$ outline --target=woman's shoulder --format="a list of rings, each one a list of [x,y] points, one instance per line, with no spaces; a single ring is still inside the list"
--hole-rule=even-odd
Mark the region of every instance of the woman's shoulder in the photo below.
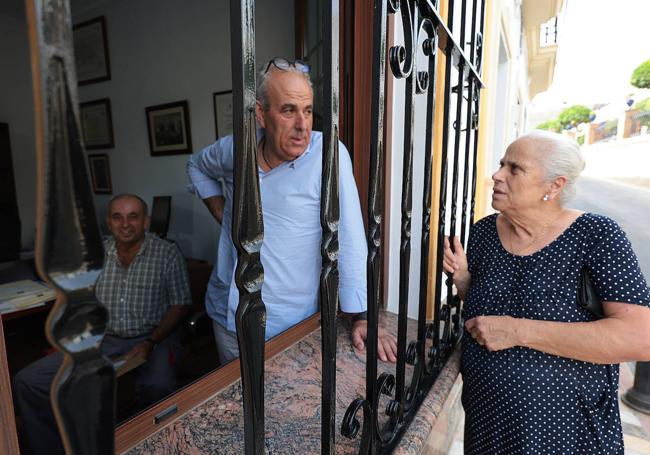
[[[586,212],[579,216],[576,223],[578,227],[588,231],[591,235],[598,236],[602,236],[614,232],[620,232],[621,228],[617,222],[611,218],[607,216],[589,212]]]
[[[488,229],[493,228],[496,224],[496,220],[498,216],[498,213],[493,213],[482,218],[473,225],[474,230],[475,229]]]

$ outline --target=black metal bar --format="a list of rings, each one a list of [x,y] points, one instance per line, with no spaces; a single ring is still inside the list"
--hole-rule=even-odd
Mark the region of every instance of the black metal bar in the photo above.
[[[339,0],[332,0],[324,4],[323,18],[324,22],[324,44],[323,49],[325,82],[323,88],[323,142],[321,200],[321,212],[322,240],[321,247],[322,267],[320,281],[320,295],[322,342],[322,411],[321,454],[333,454],[335,447],[336,385],[336,345],[337,341],[336,318],[339,297],[338,292],[339,279],[338,274],[338,251],[339,197],[339,148],[338,144],[339,68],[338,62],[339,48],[338,36],[339,32]]]
[[[446,24],[453,24],[453,0],[450,0],[448,7],[450,15],[446,23],[441,17],[439,12],[435,6],[431,3],[431,0],[417,0],[417,2],[421,15],[431,20],[439,35],[438,44],[439,49],[446,53],[449,52],[448,57],[454,66],[458,67],[460,61],[466,62],[463,71],[465,77],[473,76],[481,88],[484,87],[479,71],[471,64],[469,59],[463,50],[463,46],[455,40],[451,30]]]
[[[427,295],[429,271],[429,262],[431,210],[432,199],[431,194],[432,187],[433,145],[433,124],[434,120],[436,80],[435,75],[437,59],[437,33],[430,20],[423,20],[421,27],[427,34],[427,39],[423,44],[424,54],[429,57],[428,64],[429,83],[427,93],[426,125],[424,154],[425,155],[422,205],[422,231],[421,240],[420,271],[417,342],[409,347],[407,357],[415,356],[415,370],[408,394],[412,400],[416,396],[420,378],[425,373],[431,375],[432,371],[426,369],[426,362],[425,349],[427,329],[426,319],[427,315]]]
[[[413,157],[414,125],[414,117],[417,76],[415,60],[417,34],[415,32],[416,11],[414,2],[402,1],[400,6],[405,39],[405,50],[408,60],[411,64],[410,68],[403,68],[408,75],[405,81],[404,131],[401,207],[401,227],[400,250],[397,350],[396,381],[395,397],[387,411],[391,417],[391,426],[396,427],[403,415],[405,403],[405,391],[406,338],[408,307],[410,260],[411,245]],[[395,77],[402,77],[399,73]]]
[[[30,46],[35,64],[33,68],[37,145],[38,175],[36,259],[39,274],[57,289],[57,301],[46,323],[46,334],[49,341],[63,353],[64,361],[52,384],[51,401],[66,451],[72,454],[112,454],[114,450],[114,370],[111,363],[101,355],[99,348],[106,329],[107,311],[96,301],[93,288],[102,266],[104,253],[96,216],[83,148],[80,140],[70,12],[69,2],[64,0],[46,0],[26,3],[30,34]]]
[[[480,104],[480,91],[478,86],[473,100],[475,113],[472,119],[472,129],[474,129],[474,143],[472,181],[472,185],[470,211],[470,223],[474,223],[476,199],[477,177],[478,141],[479,143],[479,121],[478,123]],[[479,24],[479,33],[474,35],[476,40],[474,46],[476,68],[480,73],[482,64],[483,36],[485,9],[485,0],[481,0],[481,18]]]
[[[366,342],[366,399],[356,399],[348,408],[343,419],[341,431],[345,437],[355,438],[361,426],[356,416],[363,409],[363,429],[359,454],[376,454],[378,444],[375,437],[377,421],[377,408],[375,404],[380,393],[377,379],[377,340],[381,285],[380,281],[382,265],[381,247],[383,211],[384,207],[384,186],[383,173],[385,168],[384,143],[385,81],[386,65],[386,32],[387,10],[390,5],[392,13],[398,9],[395,1],[375,0],[374,5],[373,32],[373,69],[371,119],[370,166],[368,202],[368,248],[367,271],[367,296],[368,334]]]
[[[445,49],[446,58],[445,65],[445,81],[443,99],[443,117],[441,159],[441,169],[438,230],[437,245],[436,274],[437,280],[434,300],[440,302],[443,283],[439,279],[442,275],[442,259],[444,252],[444,236],[445,232],[448,176],[449,132],[451,81],[451,66],[449,58],[452,49]],[[441,359],[446,356],[451,347],[450,329],[451,325],[451,301],[448,299],[445,305],[440,305],[439,313],[434,320],[434,346],[435,352],[434,367],[438,366]],[[440,324],[444,320],[443,334],[440,334]],[[447,275],[447,286],[449,287],[450,277]],[[450,15],[454,11],[450,3]]]
[[[474,82],[473,78],[469,77],[467,91],[467,109],[465,127],[466,136],[465,137],[465,168],[463,184],[462,209],[461,234],[460,239],[462,244],[466,246],[467,232],[468,205],[469,189],[469,174],[470,170],[468,163],[472,160],[472,175],[475,173],[476,165],[474,156],[473,160],[471,154],[471,137],[473,129],[472,125],[474,113],[472,109],[474,102]],[[478,0],[472,0],[472,20],[470,49],[469,53],[473,63],[475,57],[476,31],[476,24],[477,4]]]
[[[260,294],[264,276],[260,255],[263,238],[263,224],[256,150],[255,103],[255,21],[254,0],[231,0],[230,8],[233,97],[234,161],[234,185],[232,238],[238,254],[235,282],[239,291],[239,303],[236,314],[236,326],[239,349],[243,399],[245,440],[245,454],[264,454],[264,354],[266,310]]]
[[[459,178],[460,156],[460,145],[462,126],[461,122],[462,118],[464,83],[464,73],[463,69],[468,62],[461,60],[458,64],[458,74],[456,90],[456,105],[454,127],[452,185],[450,221],[449,234],[450,238],[456,234],[456,229],[458,210],[458,194]],[[453,289],[451,275],[449,275],[446,281],[447,285],[447,302],[449,309],[451,325],[449,328],[453,338],[457,338],[460,333],[460,314],[461,302],[459,297],[453,294]],[[466,0],[461,0],[461,23],[460,42],[464,43],[465,39],[466,19]],[[452,249],[454,249],[454,242],[449,242]]]

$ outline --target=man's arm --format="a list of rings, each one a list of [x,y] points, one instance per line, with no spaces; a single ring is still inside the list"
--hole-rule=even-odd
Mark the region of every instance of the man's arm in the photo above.
[[[364,316],[366,310],[367,302],[367,271],[366,267],[367,253],[366,240],[357,189],[348,152],[344,145],[340,144],[339,158],[340,176],[340,193],[339,260],[340,282],[339,286],[341,306],[341,311],[358,315],[353,318],[351,335],[353,346],[360,351],[365,350],[365,341],[368,335],[367,320]],[[378,356],[383,361],[395,362],[397,354],[397,342],[395,337],[380,327],[378,333]]]
[[[225,203],[225,197],[220,195],[216,195],[203,199],[203,201],[210,212],[219,224],[221,224],[223,219],[223,214]]]
[[[174,305],[168,310],[162,318],[159,324],[145,341],[137,345],[130,350],[126,356],[131,357],[138,356],[147,359],[150,354],[157,344],[158,344],[173,332],[186,315],[189,309],[188,305]]]

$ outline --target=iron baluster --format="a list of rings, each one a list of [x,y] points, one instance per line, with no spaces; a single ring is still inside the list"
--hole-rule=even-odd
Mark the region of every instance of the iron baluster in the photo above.
[[[235,274],[235,280],[239,293],[239,302],[236,314],[236,326],[239,349],[243,399],[245,440],[245,454],[264,454],[264,354],[266,311],[261,295],[264,276],[260,255],[263,238],[263,222],[258,171],[256,156],[255,99],[255,24],[254,0],[231,0],[231,41],[233,97],[234,161],[234,181],[232,237],[238,256]]]
[[[470,222],[474,223],[476,197],[477,179],[477,167],[478,151],[479,133],[478,129],[479,125],[478,118],[480,106],[480,86],[478,86],[479,82],[477,80],[477,89],[474,95],[474,109],[475,113],[473,117],[472,127],[475,131],[474,134],[474,157],[473,161],[472,184],[470,211]],[[480,75],[481,68],[483,41],[482,37],[483,33],[485,10],[485,0],[481,0],[481,17],[479,26],[480,30],[476,36],[475,49],[476,60],[475,63],[477,71]]]
[[[390,6],[391,14],[398,10],[397,0],[374,0],[373,33],[373,69],[371,119],[370,169],[368,199],[368,248],[367,271],[367,297],[368,333],[366,343],[366,399],[358,398],[349,405],[342,422],[341,433],[348,438],[355,438],[361,426],[356,416],[359,411],[363,410],[363,428],[359,455],[374,455],[378,450],[375,430],[377,423],[377,408],[378,396],[380,392],[377,379],[377,340],[381,285],[380,280],[382,267],[381,244],[384,203],[384,186],[383,173],[385,169],[384,144],[385,79],[386,65],[386,32],[387,10]]]
[[[336,385],[336,344],[337,340],[336,319],[339,298],[338,293],[339,278],[338,273],[338,254],[339,198],[339,154],[338,131],[339,82],[338,47],[339,19],[338,0],[333,0],[325,3],[323,15],[325,25],[324,30],[324,66],[325,82],[323,88],[324,113],[323,134],[321,198],[321,210],[322,242],[321,247],[322,267],[320,281],[320,294],[322,346],[322,415],[321,454],[333,454],[335,447]]]
[[[452,190],[451,201],[450,224],[449,232],[450,242],[450,246],[454,251],[454,245],[451,239],[456,233],[456,227],[458,211],[458,194],[459,178],[460,144],[462,127],[461,122],[462,118],[463,96],[465,60],[461,58],[458,63],[458,72],[456,98],[456,108],[455,112],[456,116],[454,124],[454,138],[453,147],[454,153],[451,192]],[[447,302],[449,306],[451,325],[450,329],[453,338],[458,338],[460,331],[460,298],[453,294],[452,278],[450,274],[447,280]],[[460,44],[464,43],[465,39],[466,19],[466,0],[462,0],[461,5],[461,23]],[[453,22],[453,17],[449,22]]]
[[[99,353],[108,318],[106,310],[95,298],[94,286],[102,267],[104,254],[88,177],[84,151],[80,139],[70,11],[69,1],[61,0],[26,2],[33,67],[38,166],[39,170],[36,251],[36,258],[39,275],[57,289],[57,300],[46,323],[46,334],[49,341],[63,353],[64,361],[52,384],[51,401],[66,451],[72,454],[112,454],[114,450],[114,397],[115,379],[112,364]]]
[[[470,152],[472,143],[471,138],[473,129],[473,116],[476,114],[473,112],[474,98],[474,79],[468,76],[467,109],[466,121],[465,154],[465,169],[463,185],[462,211],[461,234],[460,239],[462,244],[466,247],[467,233],[468,204],[469,188],[469,168],[467,164],[472,160],[472,173],[473,183],[475,180],[474,174],[476,167],[475,157],[472,157]],[[472,0],[472,22],[470,48],[469,54],[471,59],[471,63],[474,63],[475,57],[476,27],[477,0]],[[471,217],[469,222],[472,223]]]
[[[411,350],[415,349],[415,371],[413,375],[418,381],[412,380],[408,393],[412,398],[416,395],[420,379],[423,374],[432,375],[433,371],[427,368],[425,352],[427,328],[426,321],[428,279],[429,271],[430,223],[432,198],[431,193],[432,180],[433,128],[436,89],[435,76],[437,57],[438,36],[435,28],[430,20],[426,19],[422,21],[422,27],[429,38],[423,42],[423,52],[428,58],[428,70],[430,83],[427,91],[426,132],[424,152],[425,156],[423,188],[422,234],[421,241],[419,301],[418,310],[418,324],[417,341]]]
[[[411,240],[412,197],[414,121],[414,107],[417,88],[417,69],[415,63],[415,56],[417,35],[414,30],[417,13],[415,9],[415,2],[403,0],[400,6],[405,39],[405,51],[410,67],[404,68],[407,75],[405,81],[404,132],[401,207],[401,225],[398,318],[396,381],[395,398],[391,402],[387,411],[391,418],[391,424],[394,429],[399,423],[404,412],[406,336],[408,305]],[[394,77],[401,78],[403,72],[394,73]],[[391,61],[391,68],[397,67],[397,62]]]

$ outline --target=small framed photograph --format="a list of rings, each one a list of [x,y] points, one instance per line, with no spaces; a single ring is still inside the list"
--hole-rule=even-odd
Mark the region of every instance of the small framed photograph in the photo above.
[[[95,194],[112,194],[112,186],[110,168],[109,159],[107,154],[91,154],[87,156],[90,170],[92,187]]]
[[[73,40],[76,71],[78,85],[84,85],[109,80],[111,79],[110,63],[106,27],[106,21],[104,16],[98,17],[73,26]]]
[[[222,137],[228,135],[233,134],[233,100],[232,91],[224,91],[220,92],[213,93],[216,138]]]
[[[113,148],[114,146],[111,107],[110,99],[105,98],[87,102],[80,103],[80,114],[82,134],[84,143],[86,149],[92,149]]]
[[[188,102],[184,100],[172,103],[148,107],[146,109],[146,113],[150,150],[151,156],[159,156],[179,154],[188,154],[192,153],[191,137]]]

